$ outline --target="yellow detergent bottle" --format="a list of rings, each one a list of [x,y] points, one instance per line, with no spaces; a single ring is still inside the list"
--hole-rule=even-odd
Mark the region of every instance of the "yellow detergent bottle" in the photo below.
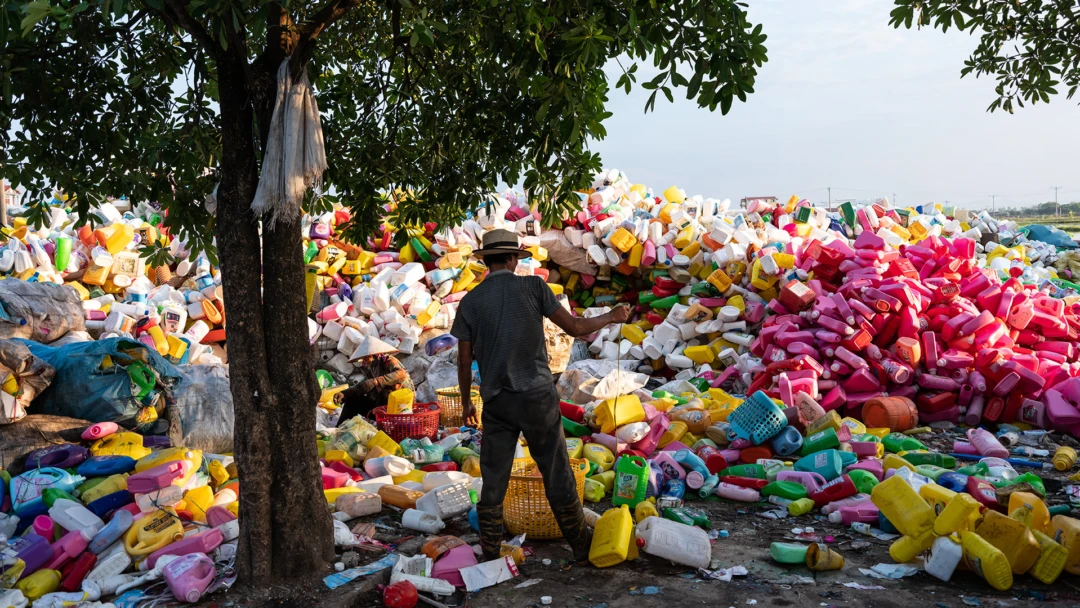
[[[380,447],[386,450],[392,455],[400,456],[403,452],[399,444],[383,431],[379,431],[367,442],[366,446],[369,450],[375,447]]]
[[[128,432],[120,432],[99,439],[91,446],[90,450],[93,456],[119,455],[126,456],[138,460],[151,453],[150,449],[143,446],[143,437],[139,434]]]
[[[47,594],[54,592],[59,586],[61,578],[61,574],[58,570],[45,569],[41,569],[25,577],[16,584],[16,589],[20,590],[27,600],[32,602]]]
[[[634,422],[646,421],[646,414],[638,396],[630,394],[605,401],[595,408],[596,423],[601,427],[601,431],[607,434],[613,434],[617,428]]]
[[[1000,550],[1006,557],[1014,574],[1022,574],[1028,571],[1034,564],[1040,553],[1039,545],[1031,531],[1025,524],[995,511],[988,510],[975,532],[988,542]]]
[[[658,443],[658,448],[664,448],[669,444],[682,439],[684,435],[688,432],[688,427],[686,423],[681,421],[675,421],[671,423],[669,427],[661,436]]]
[[[590,479],[596,480],[604,486],[605,493],[611,493],[613,490],[616,474],[615,470],[608,470],[592,476]]]
[[[903,536],[919,537],[932,528],[934,523],[935,517],[933,510],[908,484],[902,477],[893,476],[880,483],[873,488],[871,495],[872,501],[885,516],[897,529]]]
[[[415,469],[405,474],[406,475],[392,477],[394,484],[399,484],[410,481],[421,483],[428,472],[419,469]]]
[[[891,469],[907,468],[914,472],[916,471],[915,466],[903,458],[895,454],[890,453],[885,455],[884,459],[882,461],[882,466],[886,472]]]
[[[191,512],[195,520],[200,523],[206,523],[206,511],[213,505],[214,499],[214,494],[213,490],[208,484],[188,491],[184,495],[184,499],[187,504],[187,510]]]
[[[137,460],[135,468],[136,472],[142,472],[168,462],[183,461],[191,462],[192,466],[192,470],[197,470],[201,467],[202,461],[202,451],[179,446],[165,449],[143,457]]]
[[[1068,552],[1065,568],[1070,574],[1080,574],[1080,520],[1063,515],[1054,515],[1051,522],[1052,535],[1055,541],[1061,544]]]
[[[387,414],[411,414],[413,410],[414,396],[413,391],[407,388],[402,388],[391,392],[388,397]]]
[[[933,530],[936,535],[943,536],[969,529],[978,519],[980,515],[980,504],[971,495],[961,492],[952,498],[938,516],[934,523]]]
[[[220,460],[213,459],[208,462],[208,472],[214,486],[215,488],[220,486],[229,480],[229,476],[225,466]]]
[[[599,467],[601,471],[607,471],[614,465],[615,458],[611,451],[605,446],[595,443],[589,443],[584,446],[584,458],[594,463]]]
[[[604,513],[596,523],[594,534],[589,554],[589,560],[596,567],[603,568],[616,565],[626,560],[629,553],[629,546],[633,539],[633,521],[628,505],[623,504],[618,508],[610,509]]]
[[[334,462],[343,462],[346,466],[351,468],[354,467],[355,463],[351,456],[343,450],[327,450],[323,457],[327,464]]]
[[[134,558],[142,558],[167,545],[183,538],[185,532],[181,521],[171,507],[165,507],[151,512],[133,524],[124,535],[124,547],[128,554]]]
[[[1008,507],[1008,512],[1011,517],[1020,521],[1029,527],[1034,531],[1038,531],[1044,534],[1049,534],[1051,516],[1044,502],[1037,496],[1028,492],[1015,492],[1010,495]]]
[[[919,489],[919,494],[931,507],[939,518],[948,506],[956,497],[962,495],[935,484],[925,484]],[[977,503],[973,507],[964,499],[965,508],[968,512],[967,521],[960,526],[954,528],[955,522],[948,521],[949,532],[964,530],[973,531],[981,517],[981,513]],[[940,527],[935,521],[935,531]],[[943,521],[942,526],[947,525]]]
[[[974,532],[964,531],[960,533],[965,564],[994,588],[1003,591],[1008,590],[1013,582],[1013,574],[1007,557],[997,548],[978,534]]]
[[[584,442],[579,438],[566,438],[566,443],[568,454],[571,459],[577,459],[582,457],[584,446]]]
[[[127,473],[111,475],[100,483],[80,493],[80,498],[86,505],[107,495],[127,489]]]
[[[653,503],[647,500],[639,503],[635,506],[634,513],[634,518],[635,522],[639,523],[647,517],[654,516],[659,516],[659,513]]]
[[[1038,558],[1028,574],[1046,584],[1052,584],[1059,576],[1064,569],[1068,555],[1068,551],[1049,536],[1036,530],[1031,530],[1039,544],[1040,553]]]
[[[337,498],[343,495],[364,492],[360,488],[352,487],[342,487],[340,488],[329,489],[323,490],[325,499],[326,499],[329,506],[333,506],[336,502]]]

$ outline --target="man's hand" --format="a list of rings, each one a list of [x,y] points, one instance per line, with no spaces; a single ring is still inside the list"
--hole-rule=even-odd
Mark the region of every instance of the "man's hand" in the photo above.
[[[472,400],[463,396],[462,401],[462,417],[466,424],[473,427],[478,427],[479,420],[478,419],[475,406],[471,401]]]
[[[617,305],[610,313],[612,323],[624,323],[628,321],[631,315],[631,310],[629,306],[625,305]]]

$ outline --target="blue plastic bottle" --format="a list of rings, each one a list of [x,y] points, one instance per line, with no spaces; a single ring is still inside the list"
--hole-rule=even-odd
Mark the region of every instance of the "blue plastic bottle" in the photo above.
[[[107,477],[112,475],[130,472],[135,468],[136,461],[128,456],[116,455],[107,455],[105,456],[96,456],[89,459],[82,463],[78,468],[78,474],[87,478],[102,477]]]
[[[800,458],[794,465],[795,470],[819,473],[828,481],[838,478],[841,474],[843,467],[857,462],[857,457],[854,453],[843,452],[833,449],[828,449]]]
[[[72,474],[62,469],[51,467],[45,467],[27,471],[11,480],[10,487],[13,511],[21,517],[27,516],[36,509],[41,514],[47,510],[42,499],[42,493],[49,488],[57,488],[70,493],[80,484],[84,481],[83,477]]]
[[[690,450],[686,449],[681,449],[676,452],[674,456],[675,460],[685,468],[699,472],[702,476],[707,477],[711,474],[703,460]]]
[[[119,510],[114,515],[107,525],[98,532],[93,538],[88,547],[91,552],[95,554],[99,554],[110,546],[126,532],[132,524],[134,519],[133,515],[127,510]]]
[[[97,499],[88,504],[87,508],[96,515],[103,519],[111,512],[133,502],[134,498],[132,494],[126,490],[121,490]]]
[[[968,476],[957,472],[948,472],[942,474],[937,478],[936,483],[949,490],[956,492],[966,492],[968,480]]]
[[[796,453],[801,447],[803,443],[803,437],[796,427],[787,426],[780,433],[770,440],[773,453],[779,456],[788,456]]]

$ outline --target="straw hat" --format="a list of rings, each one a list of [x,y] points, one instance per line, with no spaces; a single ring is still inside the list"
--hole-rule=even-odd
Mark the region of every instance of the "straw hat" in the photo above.
[[[397,353],[399,351],[385,342],[375,337],[365,336],[358,346],[354,351],[349,360],[350,362],[354,362],[365,357],[376,355]]]
[[[482,243],[483,247],[472,252],[472,255],[481,258],[487,255],[496,254],[515,254],[519,258],[531,255],[529,252],[521,249],[519,237],[516,233],[502,229],[496,229],[488,232],[483,235]]]

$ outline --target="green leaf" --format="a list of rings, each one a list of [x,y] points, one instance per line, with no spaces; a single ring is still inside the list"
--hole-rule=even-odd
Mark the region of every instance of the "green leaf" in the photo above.
[[[673,95],[670,88],[666,86],[661,87],[661,88],[664,94],[667,98],[669,102],[673,102]]]

